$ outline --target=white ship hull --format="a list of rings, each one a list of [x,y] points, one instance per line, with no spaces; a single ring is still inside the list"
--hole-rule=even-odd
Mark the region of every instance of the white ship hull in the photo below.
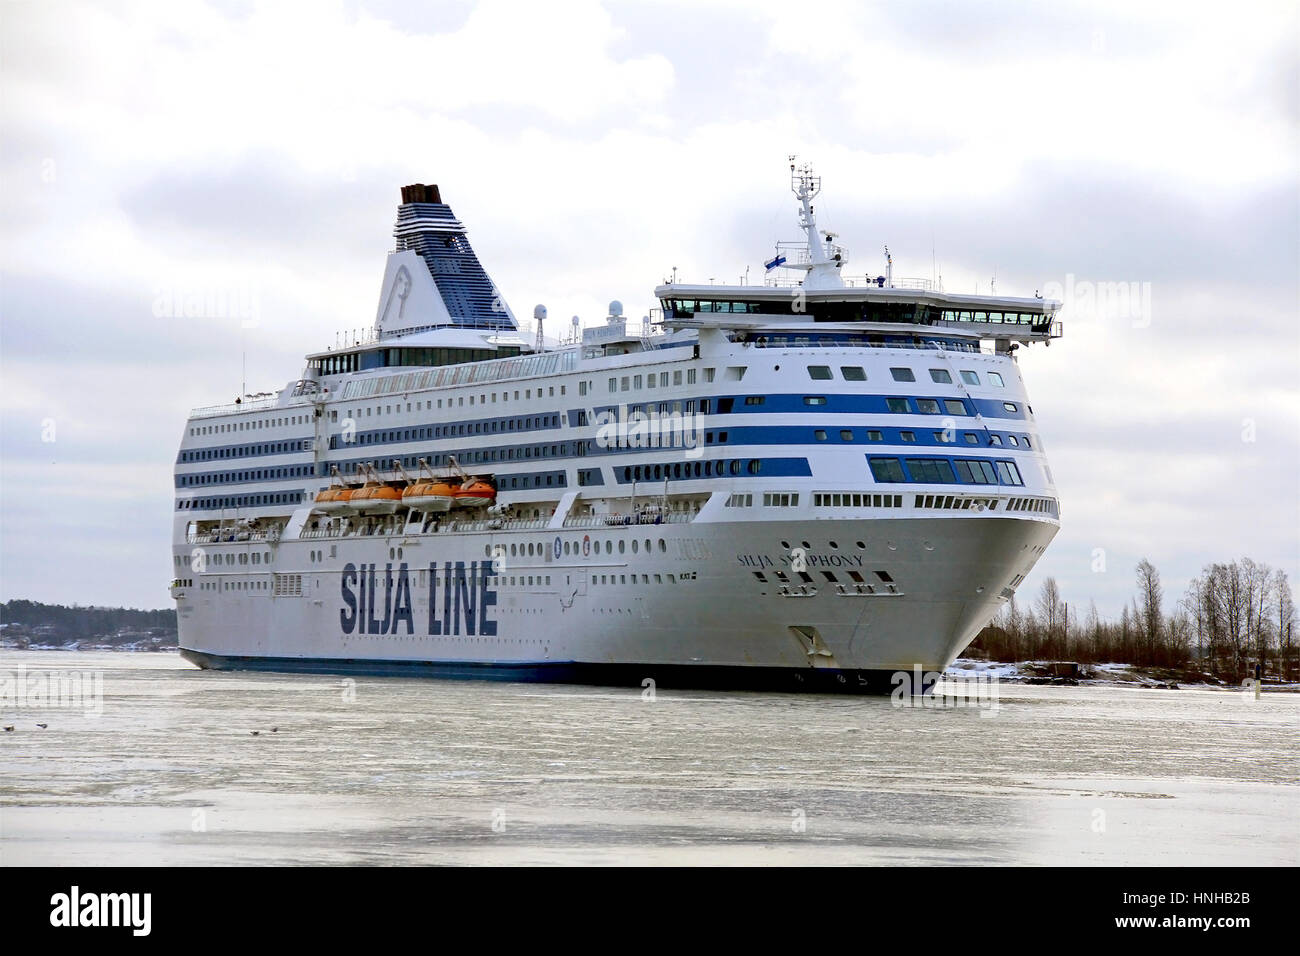
[[[811,216],[816,177],[794,173],[807,239],[800,287],[663,285],[657,291],[663,327],[633,332],[614,301],[607,321],[558,348],[529,347],[435,186],[405,187],[372,336],[310,355],[302,378],[273,395],[192,412],[177,461],[172,584],[183,654],[201,667],[700,686],[887,691],[896,672],[940,671],[965,647],[1022,582],[1057,531],[1060,507],[1014,349],[1056,337],[1055,304],[1036,298],[962,296],[889,275],[841,282],[845,251],[823,241]],[[346,487],[367,498],[313,509],[318,493]],[[466,491],[454,498],[422,496],[416,477]]]
[[[965,647],[1005,599],[1000,584],[1025,571],[1054,537],[1054,522],[973,514],[965,518],[820,521],[803,561],[816,583],[782,593],[773,571],[792,565],[780,541],[809,536],[808,522],[688,523],[545,531],[507,537],[486,532],[384,537],[338,542],[338,555],[315,564],[294,558],[321,550],[321,541],[278,542],[275,574],[293,581],[292,594],[277,594],[269,573],[258,589],[228,588],[249,575],[205,573],[206,589],[185,595],[180,625],[183,652],[201,666],[359,673],[400,673],[639,684],[646,678],[671,686],[811,686],[831,690],[879,690],[896,671],[940,671]],[[486,557],[508,538],[533,546],[533,557]],[[211,545],[214,554],[272,548],[260,542]],[[624,541],[624,552],[604,555],[604,541]],[[850,580],[848,570],[862,573],[871,590]]]

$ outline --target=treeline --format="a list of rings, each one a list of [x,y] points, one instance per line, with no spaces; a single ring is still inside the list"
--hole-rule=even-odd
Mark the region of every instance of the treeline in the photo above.
[[[178,628],[175,609],[145,610],[113,608],[52,605],[18,599],[0,604],[0,623],[11,626],[6,631],[46,634],[63,642],[110,636],[124,630],[152,633],[173,633]]]
[[[1296,679],[1297,651],[1292,631],[1296,609],[1286,572],[1245,557],[1237,562],[1208,564],[1167,612],[1159,572],[1146,558],[1136,566],[1136,593],[1116,620],[1102,620],[1093,604],[1082,614],[1065,601],[1054,578],[1045,579],[1035,600],[1028,606],[1019,605],[1013,597],[975,640],[971,647],[1000,662],[1046,659],[1201,670],[1233,682],[1253,674],[1256,661],[1262,664],[1266,673]]]

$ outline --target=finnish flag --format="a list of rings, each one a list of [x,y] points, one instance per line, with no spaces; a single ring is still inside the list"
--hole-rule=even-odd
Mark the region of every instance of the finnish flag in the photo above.
[[[787,261],[785,256],[777,255],[773,259],[769,260],[764,263],[766,271],[770,271],[782,265]]]

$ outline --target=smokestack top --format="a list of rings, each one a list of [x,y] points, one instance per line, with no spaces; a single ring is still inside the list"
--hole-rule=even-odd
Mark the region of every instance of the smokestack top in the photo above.
[[[413,184],[401,187],[402,204],[413,203],[429,203],[442,204],[438,185]]]

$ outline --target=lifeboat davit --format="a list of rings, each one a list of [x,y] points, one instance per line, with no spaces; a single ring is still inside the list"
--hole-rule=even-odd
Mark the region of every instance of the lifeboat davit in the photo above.
[[[395,488],[381,484],[369,483],[361,488],[353,490],[349,499],[349,506],[354,510],[365,513],[394,513],[402,502],[401,493]]]
[[[327,514],[337,514],[348,510],[350,506],[350,499],[354,489],[344,487],[333,486],[319,492],[315,498],[314,509]]]
[[[455,507],[481,507],[491,503],[495,498],[495,488],[489,483],[480,479],[470,478],[453,492]]]
[[[445,481],[418,481],[404,489],[401,496],[402,504],[413,509],[429,512],[448,512],[455,502],[455,489]]]

